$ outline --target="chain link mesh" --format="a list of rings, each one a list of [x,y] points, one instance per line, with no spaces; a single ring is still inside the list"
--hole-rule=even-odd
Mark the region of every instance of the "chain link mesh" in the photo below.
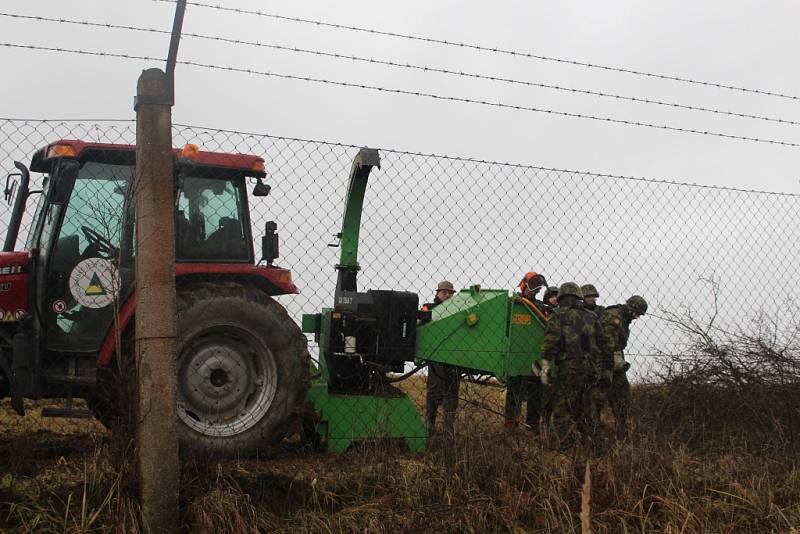
[[[791,304],[796,283],[798,196],[640,179],[380,149],[380,166],[370,176],[361,223],[359,289],[391,289],[417,293],[420,304],[432,301],[438,281],[450,280],[457,290],[475,285],[513,291],[526,271],[544,273],[550,286],[569,281],[597,286],[603,306],[620,303],[635,293],[648,298],[649,314],[634,322],[626,354],[632,383],[648,382],[689,342],[671,318],[682,311],[730,330],[756,320],[760,313],[777,314]],[[179,328],[194,328],[216,314],[225,314],[236,299],[247,302],[251,313],[277,321],[284,307],[297,333],[303,313],[315,313],[333,304],[339,248],[334,247],[341,225],[348,178],[358,146],[179,125],[173,125],[174,146],[195,143],[202,151],[259,156],[265,160],[270,196],[252,197],[253,177],[242,188],[234,181],[219,186],[222,175],[207,174],[184,179],[176,205],[177,258],[189,262],[217,251],[219,262],[257,263],[262,255],[260,238],[268,221],[276,221],[281,253],[274,264],[290,271],[300,292],[267,299],[230,280],[179,287],[179,313],[206,299],[205,312],[179,323]],[[86,352],[101,344],[115,317],[99,304],[111,299],[114,286],[128,287],[133,277],[133,258],[123,252],[134,237],[123,230],[126,200],[131,195],[132,160],[109,158],[102,164],[84,166],[61,230],[59,246],[52,260],[59,275],[47,280],[43,307],[54,349],[60,355],[78,341]],[[185,360],[179,363],[179,418],[185,426],[183,445],[240,448],[237,437],[258,426],[262,414],[295,393],[286,390],[286,383],[308,378],[282,371],[283,356],[251,348],[269,342],[250,316],[234,334],[217,335],[211,320]],[[135,122],[0,120],[3,172],[14,173],[13,160],[28,164],[35,151],[58,139],[76,139],[94,143],[135,144]],[[504,422],[505,394],[502,383],[474,373],[462,376],[456,428],[498,430]],[[59,432],[104,432],[94,420],[39,419],[38,407],[63,405],[63,401],[26,401],[34,417],[16,418],[6,398],[2,404],[1,433]],[[425,389],[431,373],[425,370],[397,384],[425,415]],[[41,197],[31,196],[15,249],[22,250],[33,229],[33,212]],[[60,376],[93,376],[93,371],[64,357],[50,372]],[[278,436],[286,430],[275,420],[260,436]],[[312,360],[319,361],[319,347],[310,336],[307,344]],[[0,226],[5,236],[11,207],[3,205]],[[32,189],[40,189],[44,174],[32,172]],[[249,212],[236,211],[248,195]],[[83,300],[71,298],[76,290],[83,292]],[[102,411],[90,398],[88,409]],[[75,407],[87,409],[76,397]],[[303,358],[304,348],[292,348]]]

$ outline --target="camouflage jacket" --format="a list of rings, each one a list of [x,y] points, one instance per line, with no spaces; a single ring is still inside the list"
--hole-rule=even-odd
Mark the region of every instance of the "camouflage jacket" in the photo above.
[[[601,305],[595,304],[591,306],[585,304],[585,308],[593,312],[599,316],[603,313],[606,308]]]
[[[557,365],[563,361],[586,355],[597,365],[602,364],[603,368],[610,368],[610,362],[603,350],[607,343],[604,338],[604,332],[596,314],[585,309],[582,302],[576,298],[567,299],[554,309],[548,320],[542,346],[542,357],[553,362]]]
[[[627,345],[630,329],[630,324],[632,320],[632,314],[627,305],[623,304],[618,304],[605,309],[601,316],[601,322],[604,331],[607,344],[604,350],[610,354],[617,351],[624,351]]]

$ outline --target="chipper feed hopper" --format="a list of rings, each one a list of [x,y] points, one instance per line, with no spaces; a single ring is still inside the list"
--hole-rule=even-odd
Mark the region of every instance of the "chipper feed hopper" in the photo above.
[[[464,289],[430,311],[419,311],[419,299],[415,293],[389,290],[357,291],[357,274],[360,269],[357,259],[361,214],[368,179],[373,168],[380,168],[379,151],[364,148],[356,155],[350,176],[340,240],[341,253],[333,307],[303,317],[303,331],[314,334],[319,347],[319,368],[311,371],[316,378],[308,393],[318,416],[315,430],[333,452],[345,451],[354,440],[389,438],[403,439],[412,451],[424,450],[427,439],[426,428],[414,403],[403,391],[392,385],[413,362],[420,366],[430,362],[446,363],[476,374],[492,375],[501,380],[531,373],[532,364],[541,358],[540,347],[544,332],[544,317],[527,301],[510,296],[506,290],[482,289],[477,285]]]

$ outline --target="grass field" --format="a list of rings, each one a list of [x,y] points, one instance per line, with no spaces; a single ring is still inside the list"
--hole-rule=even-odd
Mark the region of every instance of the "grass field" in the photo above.
[[[698,447],[654,431],[659,413],[641,390],[635,393],[636,415],[630,440],[620,444],[606,435],[597,451],[553,450],[545,440],[528,431],[505,433],[502,428],[503,389],[465,384],[456,440],[433,440],[425,454],[413,455],[397,444],[364,443],[339,456],[302,449],[296,439],[280,445],[269,458],[184,464],[180,516],[186,532],[580,532],[582,519],[595,532],[800,532],[800,473],[797,456],[724,442]],[[20,420],[4,401],[0,406],[0,530],[47,532],[133,532],[138,531],[131,466],[119,464],[118,442],[95,422],[42,419],[34,414]],[[424,378],[414,378],[402,384],[419,406],[424,398]]]

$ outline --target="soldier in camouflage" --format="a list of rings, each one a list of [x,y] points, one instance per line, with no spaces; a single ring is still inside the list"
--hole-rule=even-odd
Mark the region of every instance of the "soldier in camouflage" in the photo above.
[[[600,379],[596,363],[602,356],[606,344],[598,316],[585,309],[580,287],[572,282],[566,282],[559,287],[558,306],[548,320],[542,346],[542,371],[540,377],[545,385],[549,383],[551,364],[556,366],[556,374],[552,413],[552,427],[555,438],[562,443],[569,443],[579,435],[586,441],[591,439],[595,427],[593,401],[593,391]]]
[[[611,380],[607,369],[604,369],[602,365],[598,365],[598,372],[602,378],[605,372],[605,378],[594,390],[594,397],[595,421],[600,425],[602,411],[608,395],[611,384]],[[593,284],[584,284],[581,288],[585,308],[595,313],[599,318],[606,307],[597,304],[597,300],[599,293]]]
[[[585,306],[588,309],[599,315],[603,312],[605,308],[597,303],[596,300],[600,295],[594,285],[590,284],[581,285],[581,290]]]
[[[618,304],[607,308],[602,315],[601,320],[607,342],[606,354],[613,362],[613,378],[608,393],[608,400],[614,414],[617,434],[620,438],[625,437],[630,400],[630,385],[627,378],[626,373],[630,366],[625,360],[624,352],[628,341],[631,322],[646,313],[648,306],[644,298],[638,295],[633,295],[623,304]]]

